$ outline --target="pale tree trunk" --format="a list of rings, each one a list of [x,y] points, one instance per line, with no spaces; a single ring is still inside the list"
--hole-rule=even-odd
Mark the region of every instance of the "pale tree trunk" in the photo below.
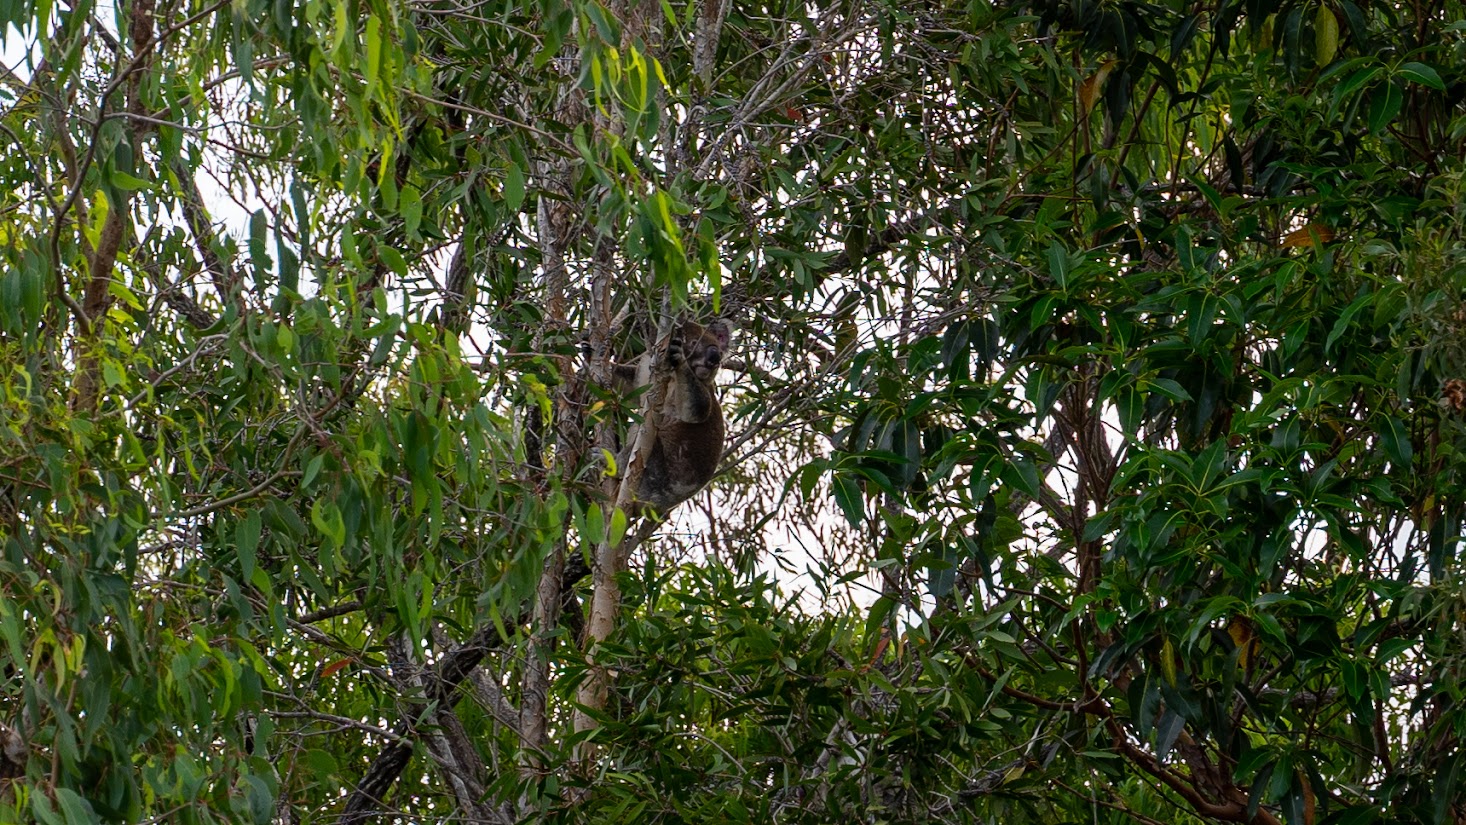
[[[596,728],[595,714],[605,710],[609,688],[609,674],[596,648],[613,634],[620,611],[621,595],[616,577],[624,568],[634,542],[628,541],[613,544],[607,534],[595,549],[592,562],[593,589],[586,629],[585,649],[589,671],[578,689],[573,724],[576,733]],[[661,407],[665,391],[661,353],[673,325],[665,301],[654,340],[651,345],[651,387],[643,397],[642,424],[631,429],[626,438],[630,448],[623,453],[624,466],[618,467],[618,478],[609,480],[604,490],[616,509],[633,514],[634,498],[658,427],[656,412]],[[612,286],[616,279],[614,250],[606,238],[599,238],[593,260],[593,335],[604,335],[596,354],[592,378],[610,387],[609,336],[611,324]],[[649,24],[659,12],[657,5],[647,0],[624,0],[612,6],[612,11],[622,22],[622,48],[647,41],[652,29]],[[595,128],[619,134],[621,123],[597,114]],[[614,449],[615,435],[607,430],[598,433],[597,441],[603,448]],[[593,748],[588,744],[581,747],[578,757],[584,762],[593,756]]]

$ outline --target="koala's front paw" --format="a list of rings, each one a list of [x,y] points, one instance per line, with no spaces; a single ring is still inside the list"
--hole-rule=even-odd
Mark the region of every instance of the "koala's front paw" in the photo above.
[[[667,363],[673,368],[680,368],[686,359],[683,343],[680,336],[673,336],[668,343],[666,354]]]

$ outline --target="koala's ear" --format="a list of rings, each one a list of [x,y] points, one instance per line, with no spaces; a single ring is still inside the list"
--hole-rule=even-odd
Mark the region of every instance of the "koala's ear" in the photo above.
[[[713,336],[719,343],[722,348],[726,350],[730,344],[734,329],[730,320],[720,318],[713,321],[705,328],[707,332]]]

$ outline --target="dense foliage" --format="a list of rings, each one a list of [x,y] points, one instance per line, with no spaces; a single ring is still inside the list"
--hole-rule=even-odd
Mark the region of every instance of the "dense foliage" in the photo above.
[[[0,822],[447,822],[1456,823],[1466,821],[1466,567],[1466,7],[1459,0],[965,3],[568,0],[133,0],[0,3],[0,629]],[[640,414],[654,395],[617,388],[610,364],[655,347],[676,318],[722,315],[741,327],[722,381],[730,433],[723,474],[661,525],[626,509]]]

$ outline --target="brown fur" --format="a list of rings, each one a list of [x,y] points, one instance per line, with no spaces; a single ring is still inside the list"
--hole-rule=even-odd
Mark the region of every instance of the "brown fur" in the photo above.
[[[716,374],[729,348],[732,331],[728,322],[719,319],[704,327],[690,320],[674,331],[666,353],[670,375],[658,421],[658,429],[637,494],[638,500],[664,513],[700,490],[713,476],[721,459],[725,436],[724,422],[715,386]]]

